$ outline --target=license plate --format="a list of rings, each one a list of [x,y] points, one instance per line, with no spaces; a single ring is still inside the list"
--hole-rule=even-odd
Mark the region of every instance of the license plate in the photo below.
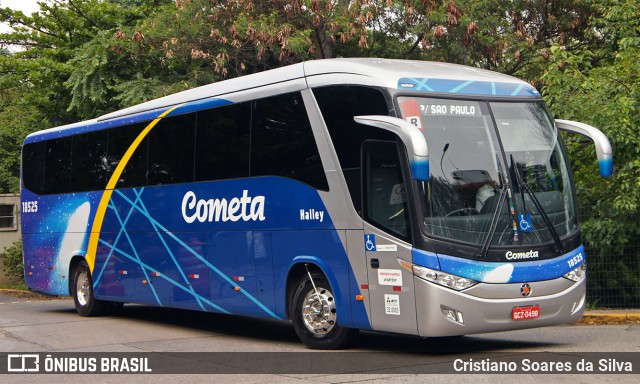
[[[512,313],[512,319],[516,321],[522,320],[526,320],[538,318],[540,315],[540,306],[536,305],[535,306],[519,307],[513,308]]]

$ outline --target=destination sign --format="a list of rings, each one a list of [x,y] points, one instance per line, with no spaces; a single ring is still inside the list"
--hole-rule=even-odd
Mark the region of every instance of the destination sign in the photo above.
[[[432,115],[455,116],[477,116],[481,115],[481,111],[477,103],[472,104],[454,103],[442,103],[442,100],[433,100],[435,104],[425,104],[421,103],[419,106],[422,115]]]

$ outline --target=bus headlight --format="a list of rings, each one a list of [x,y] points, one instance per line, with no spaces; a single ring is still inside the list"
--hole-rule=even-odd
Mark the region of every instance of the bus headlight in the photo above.
[[[583,279],[586,275],[586,263],[583,263],[578,267],[565,274],[564,277],[575,282],[577,282]]]
[[[405,269],[409,271],[414,275],[424,280],[452,289],[459,291],[466,289],[478,283],[477,281],[455,275],[413,264],[399,258],[398,260],[401,266]]]

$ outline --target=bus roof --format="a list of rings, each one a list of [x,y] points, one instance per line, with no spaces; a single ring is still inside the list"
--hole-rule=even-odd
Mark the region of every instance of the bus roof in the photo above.
[[[335,59],[314,60],[218,82],[173,94],[100,116],[96,119],[71,124],[37,132],[28,136],[24,143],[44,139],[36,136],[45,135],[49,138],[70,134],[78,128],[92,126],[95,130],[155,118],[168,109],[177,106],[191,105],[191,109],[202,109],[211,103],[238,93],[269,87],[282,88],[282,84],[294,84],[289,87],[301,89],[313,86],[336,84],[363,84],[407,91],[418,91],[442,94],[530,97],[541,97],[534,87],[514,77],[482,69],[449,63],[373,58],[339,58]]]

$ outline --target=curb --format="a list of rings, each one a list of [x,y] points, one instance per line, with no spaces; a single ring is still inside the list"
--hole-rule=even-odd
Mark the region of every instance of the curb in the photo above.
[[[12,297],[19,298],[34,300],[60,300],[69,299],[69,297],[65,297],[48,295],[36,291],[15,289],[5,288],[0,288],[0,295],[4,295]]]
[[[577,324],[587,325],[608,324],[640,324],[640,311],[634,310],[594,310],[592,311],[585,311],[583,316]]]

